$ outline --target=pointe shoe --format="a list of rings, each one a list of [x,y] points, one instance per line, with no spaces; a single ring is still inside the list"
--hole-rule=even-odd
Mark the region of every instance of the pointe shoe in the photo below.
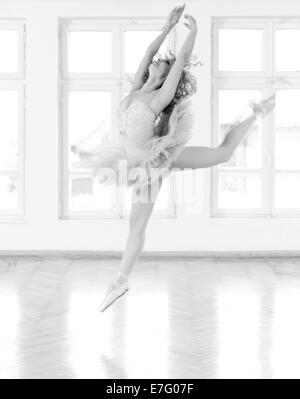
[[[250,106],[254,115],[263,117],[273,110],[275,103],[276,94],[273,94],[273,95],[259,102],[255,102],[253,101],[249,103]]]
[[[115,281],[114,281],[106,295],[104,300],[102,304],[99,308],[99,312],[104,312],[107,308],[113,304],[116,300],[122,296],[129,290],[129,286],[127,282],[120,283]]]

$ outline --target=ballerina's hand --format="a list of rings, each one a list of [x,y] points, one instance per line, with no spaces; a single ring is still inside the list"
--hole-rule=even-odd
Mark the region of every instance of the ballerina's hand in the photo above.
[[[171,28],[177,24],[184,10],[185,6],[185,4],[181,5],[183,6],[178,6],[174,8],[173,9],[170,13],[168,17],[167,22],[166,24]]]
[[[197,24],[196,20],[193,16],[186,14],[185,13],[184,19],[185,17],[188,21],[188,23],[186,22],[183,24],[190,30],[195,30],[196,32],[197,28]]]

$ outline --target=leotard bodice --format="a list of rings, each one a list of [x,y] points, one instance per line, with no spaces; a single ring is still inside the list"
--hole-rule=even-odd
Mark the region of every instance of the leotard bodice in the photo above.
[[[125,111],[118,109],[119,121],[119,132],[121,140],[125,147],[129,150],[139,149],[140,150],[146,150],[148,146],[146,144],[150,143],[155,131],[155,124],[156,116],[154,112],[145,102],[138,100],[130,104]]]

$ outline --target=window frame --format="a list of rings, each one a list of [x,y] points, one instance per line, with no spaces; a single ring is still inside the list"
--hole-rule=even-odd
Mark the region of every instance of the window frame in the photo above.
[[[281,175],[285,175],[290,176],[295,174],[300,176],[300,167],[297,169],[276,169],[275,164],[274,155],[275,157],[275,121],[274,124],[274,131],[273,144],[272,169],[273,193],[273,197],[274,201],[272,203],[272,214],[277,217],[300,217],[300,208],[288,208],[290,209],[282,208],[275,208],[275,196],[274,198],[275,190],[275,184],[276,176]],[[288,90],[300,90],[300,77],[298,82],[293,78],[293,87],[288,88],[288,87],[278,83],[275,86],[277,91],[289,89]],[[300,71],[299,74],[300,76]]]
[[[25,69],[26,65],[25,58],[25,46],[26,32],[25,21],[21,20],[17,21],[17,20],[13,21],[1,20],[0,18],[0,30],[14,31],[18,31],[18,45],[19,43],[18,50],[18,68],[17,72],[13,73],[0,73],[0,80],[18,80],[16,79],[24,80],[25,76]]]
[[[18,158],[17,169],[5,169],[0,170],[0,176],[15,176],[17,179],[17,192],[18,200],[16,209],[12,211],[0,209],[0,223],[24,221],[26,220],[25,208],[26,208],[25,175],[25,122],[26,100],[26,25],[25,20],[13,20],[15,21],[0,20],[0,30],[9,30],[18,31],[18,70],[14,73],[0,73],[0,90],[9,90],[16,91],[18,98]]]
[[[275,43],[276,35],[276,30],[290,30],[299,29],[300,31],[300,18],[297,20],[293,18],[287,19],[289,18],[282,18],[278,20],[274,19],[274,23],[273,23],[271,28],[272,32],[272,63],[273,67],[272,72],[275,78],[279,79],[284,76],[284,77],[289,78],[300,79],[300,70],[298,71],[277,71],[276,68],[276,47]]]
[[[224,89],[250,89],[254,87],[262,91],[262,96],[266,97],[281,89],[300,90],[300,72],[286,72],[276,70],[276,29],[300,29],[300,19],[290,18],[261,17],[261,18],[216,17],[212,19],[212,51],[211,74],[212,78],[211,87],[211,100],[212,146],[218,145],[218,131],[219,127],[218,116],[218,91]],[[263,161],[261,174],[262,182],[262,197],[263,205],[261,209],[224,209],[218,208],[218,173],[223,171],[223,165],[216,166],[211,169],[210,210],[210,216],[214,218],[255,217],[273,218],[290,217],[296,218],[300,216],[300,208],[280,209],[275,207],[275,179],[278,174],[300,174],[300,170],[293,169],[280,171],[275,169],[275,113],[273,112],[267,118],[263,119],[261,124]],[[265,53],[263,57],[265,68],[262,74],[255,72],[226,72],[218,71],[218,29],[237,27],[256,28],[264,25],[265,36],[263,49]],[[238,168],[234,168],[233,173],[238,173]],[[249,173],[249,168],[244,173]]]
[[[214,77],[224,78],[227,77],[232,77],[233,74],[236,77],[242,78],[242,77],[246,78],[250,76],[253,77],[264,77],[264,73],[268,66],[268,60],[266,55],[267,39],[268,41],[267,32],[267,28],[264,23],[259,20],[254,21],[246,20],[242,20],[227,18],[214,18],[212,22],[212,72]],[[235,29],[239,30],[254,29],[261,29],[263,33],[263,43],[261,51],[262,51],[261,57],[262,57],[262,71],[225,71],[219,70],[219,60],[218,53],[219,41],[219,37],[216,33],[221,29]]]
[[[212,216],[225,217],[229,212],[231,216],[238,216],[245,213],[260,217],[265,215],[268,204],[270,200],[267,189],[268,184],[268,171],[270,152],[267,147],[266,143],[267,139],[267,121],[263,120],[260,128],[261,140],[261,167],[257,168],[230,167],[221,165],[211,168],[212,180],[211,203]],[[249,176],[257,175],[261,177],[262,191],[262,206],[256,209],[250,208],[230,209],[230,211],[226,211],[227,208],[220,208],[217,206],[218,202],[218,185],[219,181],[218,177],[219,173],[221,174]],[[218,95],[220,90],[261,90],[260,81],[246,82],[243,80],[238,80],[232,83],[225,83],[225,82],[214,85],[214,94],[213,96],[215,104],[213,108],[212,123],[213,134],[212,139],[212,147],[218,146],[219,134],[218,113],[219,112],[218,101]],[[263,91],[262,96],[266,95]]]
[[[62,87],[62,131],[68,132],[68,94],[72,92],[83,91],[107,92],[111,94],[111,99],[112,103],[116,103],[116,92],[117,88],[113,88],[107,82],[101,81],[94,82],[94,81],[83,82],[80,80],[76,81],[63,82]],[[90,217],[94,218],[95,212],[91,211],[73,212],[68,209],[67,205],[69,202],[69,187],[67,183],[69,181],[69,177],[76,176],[83,176],[87,177],[91,174],[83,170],[69,173],[69,163],[68,150],[62,156],[62,183],[62,190],[64,201],[61,202],[62,207],[61,211],[66,219],[76,217],[81,218]],[[96,214],[100,217],[113,217],[117,216],[120,210],[117,204],[117,190],[113,187],[113,197],[116,202],[109,211],[97,211]],[[65,149],[69,148],[68,134],[62,135],[61,148]],[[111,119],[111,125],[114,131],[116,122],[112,112]]]

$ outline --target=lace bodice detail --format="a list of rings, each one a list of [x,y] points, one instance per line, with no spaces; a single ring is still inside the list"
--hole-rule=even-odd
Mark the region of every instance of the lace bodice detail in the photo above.
[[[129,105],[125,111],[123,111],[120,106],[117,112],[119,123],[119,130],[128,134],[130,130],[136,131],[138,127],[143,129],[143,124],[146,129],[149,128],[149,124],[153,129],[156,116],[154,112],[145,102],[141,101],[135,101]],[[143,134],[142,132],[139,133]]]

